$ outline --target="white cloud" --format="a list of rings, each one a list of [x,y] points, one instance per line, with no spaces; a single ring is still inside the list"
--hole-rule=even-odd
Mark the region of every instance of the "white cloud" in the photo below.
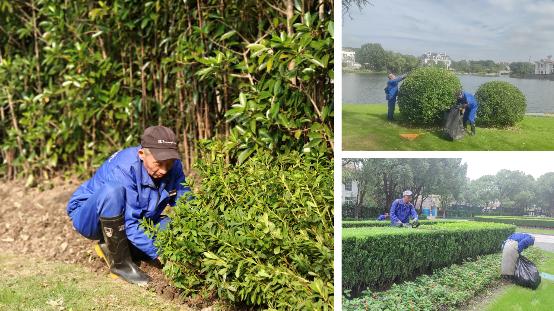
[[[533,13],[550,16],[551,18],[554,17],[554,2],[552,1],[537,1],[535,2],[528,4],[530,5],[525,6],[526,11]]]

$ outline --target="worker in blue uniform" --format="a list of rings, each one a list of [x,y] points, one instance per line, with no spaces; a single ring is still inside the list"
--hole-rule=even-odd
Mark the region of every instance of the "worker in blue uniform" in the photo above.
[[[418,216],[414,206],[411,202],[413,193],[409,190],[403,191],[403,197],[394,201],[391,205],[390,211],[391,225],[394,226],[401,226],[410,222],[410,217],[414,221],[418,221]]]
[[[391,73],[388,75],[388,79],[385,89],[386,99],[388,103],[388,113],[387,117],[389,121],[394,121],[394,116],[395,106],[399,89],[399,84],[404,78],[405,80],[406,75],[398,77]]]
[[[75,230],[88,239],[99,240],[95,247],[97,254],[104,259],[110,268],[110,272],[133,284],[145,284],[151,279],[132,261],[131,250],[136,250],[153,261],[159,263],[157,249],[153,243],[153,239],[148,237],[140,226],[140,221],[145,218],[150,220],[161,228],[165,228],[170,220],[167,216],[161,214],[167,205],[174,206],[179,198],[191,190],[183,185],[185,178],[177,147],[176,136],[171,129],[161,126],[153,126],[146,129],[141,137],[141,145],[120,150],[107,159],[92,177],[84,183],[74,192],[67,205],[67,212],[72,221]]]
[[[525,233],[514,233],[508,237],[508,239],[504,242],[503,249],[501,268],[501,275],[505,276],[510,277],[514,275],[517,261],[522,251],[528,247],[534,244],[534,238],[532,235]]]
[[[460,91],[458,98],[458,102],[461,106],[461,108],[464,112],[463,119],[463,124],[464,128],[467,128],[467,122],[469,121],[471,128],[471,134],[475,136],[476,132],[475,124],[477,113],[478,107],[478,103],[475,97],[471,93],[464,91]]]
[[[385,221],[389,216],[389,214],[388,213],[385,213],[380,215],[377,217],[378,222],[379,221]]]

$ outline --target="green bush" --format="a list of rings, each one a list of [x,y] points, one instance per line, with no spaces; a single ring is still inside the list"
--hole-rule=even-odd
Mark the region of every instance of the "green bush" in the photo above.
[[[476,221],[488,222],[503,223],[510,224],[518,226],[534,227],[549,228],[554,228],[554,218],[545,218],[547,217],[542,218],[534,217],[519,217],[497,216],[475,216],[474,219]]]
[[[349,228],[372,227],[389,227],[391,224],[389,219],[383,221],[372,220],[344,221],[342,223],[342,228]],[[428,225],[440,223],[445,223],[460,222],[453,220],[420,220],[420,225]]]
[[[333,162],[325,157],[313,158],[295,152],[275,157],[267,151],[259,151],[241,165],[227,165],[221,153],[212,153],[210,159],[198,162],[197,168],[202,184],[189,201],[181,200],[170,215],[172,221],[166,230],[156,232],[151,224],[146,224],[147,229],[157,235],[155,244],[159,249],[158,253],[165,264],[164,273],[172,279],[174,285],[189,294],[208,289],[215,290],[220,298],[242,303],[276,309],[316,309],[333,308]]]
[[[501,254],[493,254],[480,257],[474,261],[467,261],[460,265],[455,264],[437,271],[430,275],[419,276],[412,282],[407,282],[400,284],[394,284],[390,290],[373,293],[369,291],[364,293],[362,297],[354,299],[343,299],[343,310],[452,310],[456,309],[500,280],[499,270],[501,259]],[[532,247],[525,250],[524,255],[537,264],[544,258],[544,252],[537,248]]]
[[[526,109],[526,99],[523,93],[515,86],[505,81],[492,81],[484,83],[480,86],[475,95],[479,105],[477,119],[476,121],[478,125],[492,127],[505,127],[512,126],[523,119]]]
[[[457,222],[422,226],[417,229],[386,227],[350,228],[343,230],[343,269],[343,287],[357,292],[366,288],[379,288],[411,277],[417,274],[433,269],[442,267],[470,258],[499,251],[502,243],[515,230],[514,226],[503,224],[468,222]]]
[[[458,77],[451,72],[444,69],[431,67],[422,67],[411,72],[405,79],[400,88],[398,98],[398,104],[401,115],[407,121],[416,125],[439,125],[443,123],[444,113],[451,107],[456,104],[457,95],[462,87]]]

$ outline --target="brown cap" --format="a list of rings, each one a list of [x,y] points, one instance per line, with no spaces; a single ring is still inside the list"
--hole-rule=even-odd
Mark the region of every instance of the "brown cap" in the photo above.
[[[176,136],[172,130],[166,127],[162,126],[152,126],[145,129],[141,139],[141,144],[143,148],[148,148],[151,152],[156,160],[160,161],[172,159],[180,159],[177,146],[177,141]]]

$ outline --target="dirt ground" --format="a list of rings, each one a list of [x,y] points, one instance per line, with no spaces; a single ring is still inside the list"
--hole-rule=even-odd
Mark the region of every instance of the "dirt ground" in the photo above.
[[[66,213],[66,205],[71,195],[79,185],[79,181],[73,180],[64,181],[60,180],[50,182],[48,188],[42,191],[37,188],[26,188],[22,182],[6,182],[0,181],[0,196],[1,200],[0,211],[0,247],[4,252],[25,255],[36,258],[41,258],[51,261],[82,264],[98,274],[105,274],[109,273],[107,266],[93,251],[94,242],[83,237],[74,230],[70,219]],[[215,303],[214,299],[209,300],[186,298],[180,297],[180,291],[171,285],[159,269],[141,261],[140,267],[154,279],[146,288],[178,304],[184,304],[195,309],[208,308]]]

